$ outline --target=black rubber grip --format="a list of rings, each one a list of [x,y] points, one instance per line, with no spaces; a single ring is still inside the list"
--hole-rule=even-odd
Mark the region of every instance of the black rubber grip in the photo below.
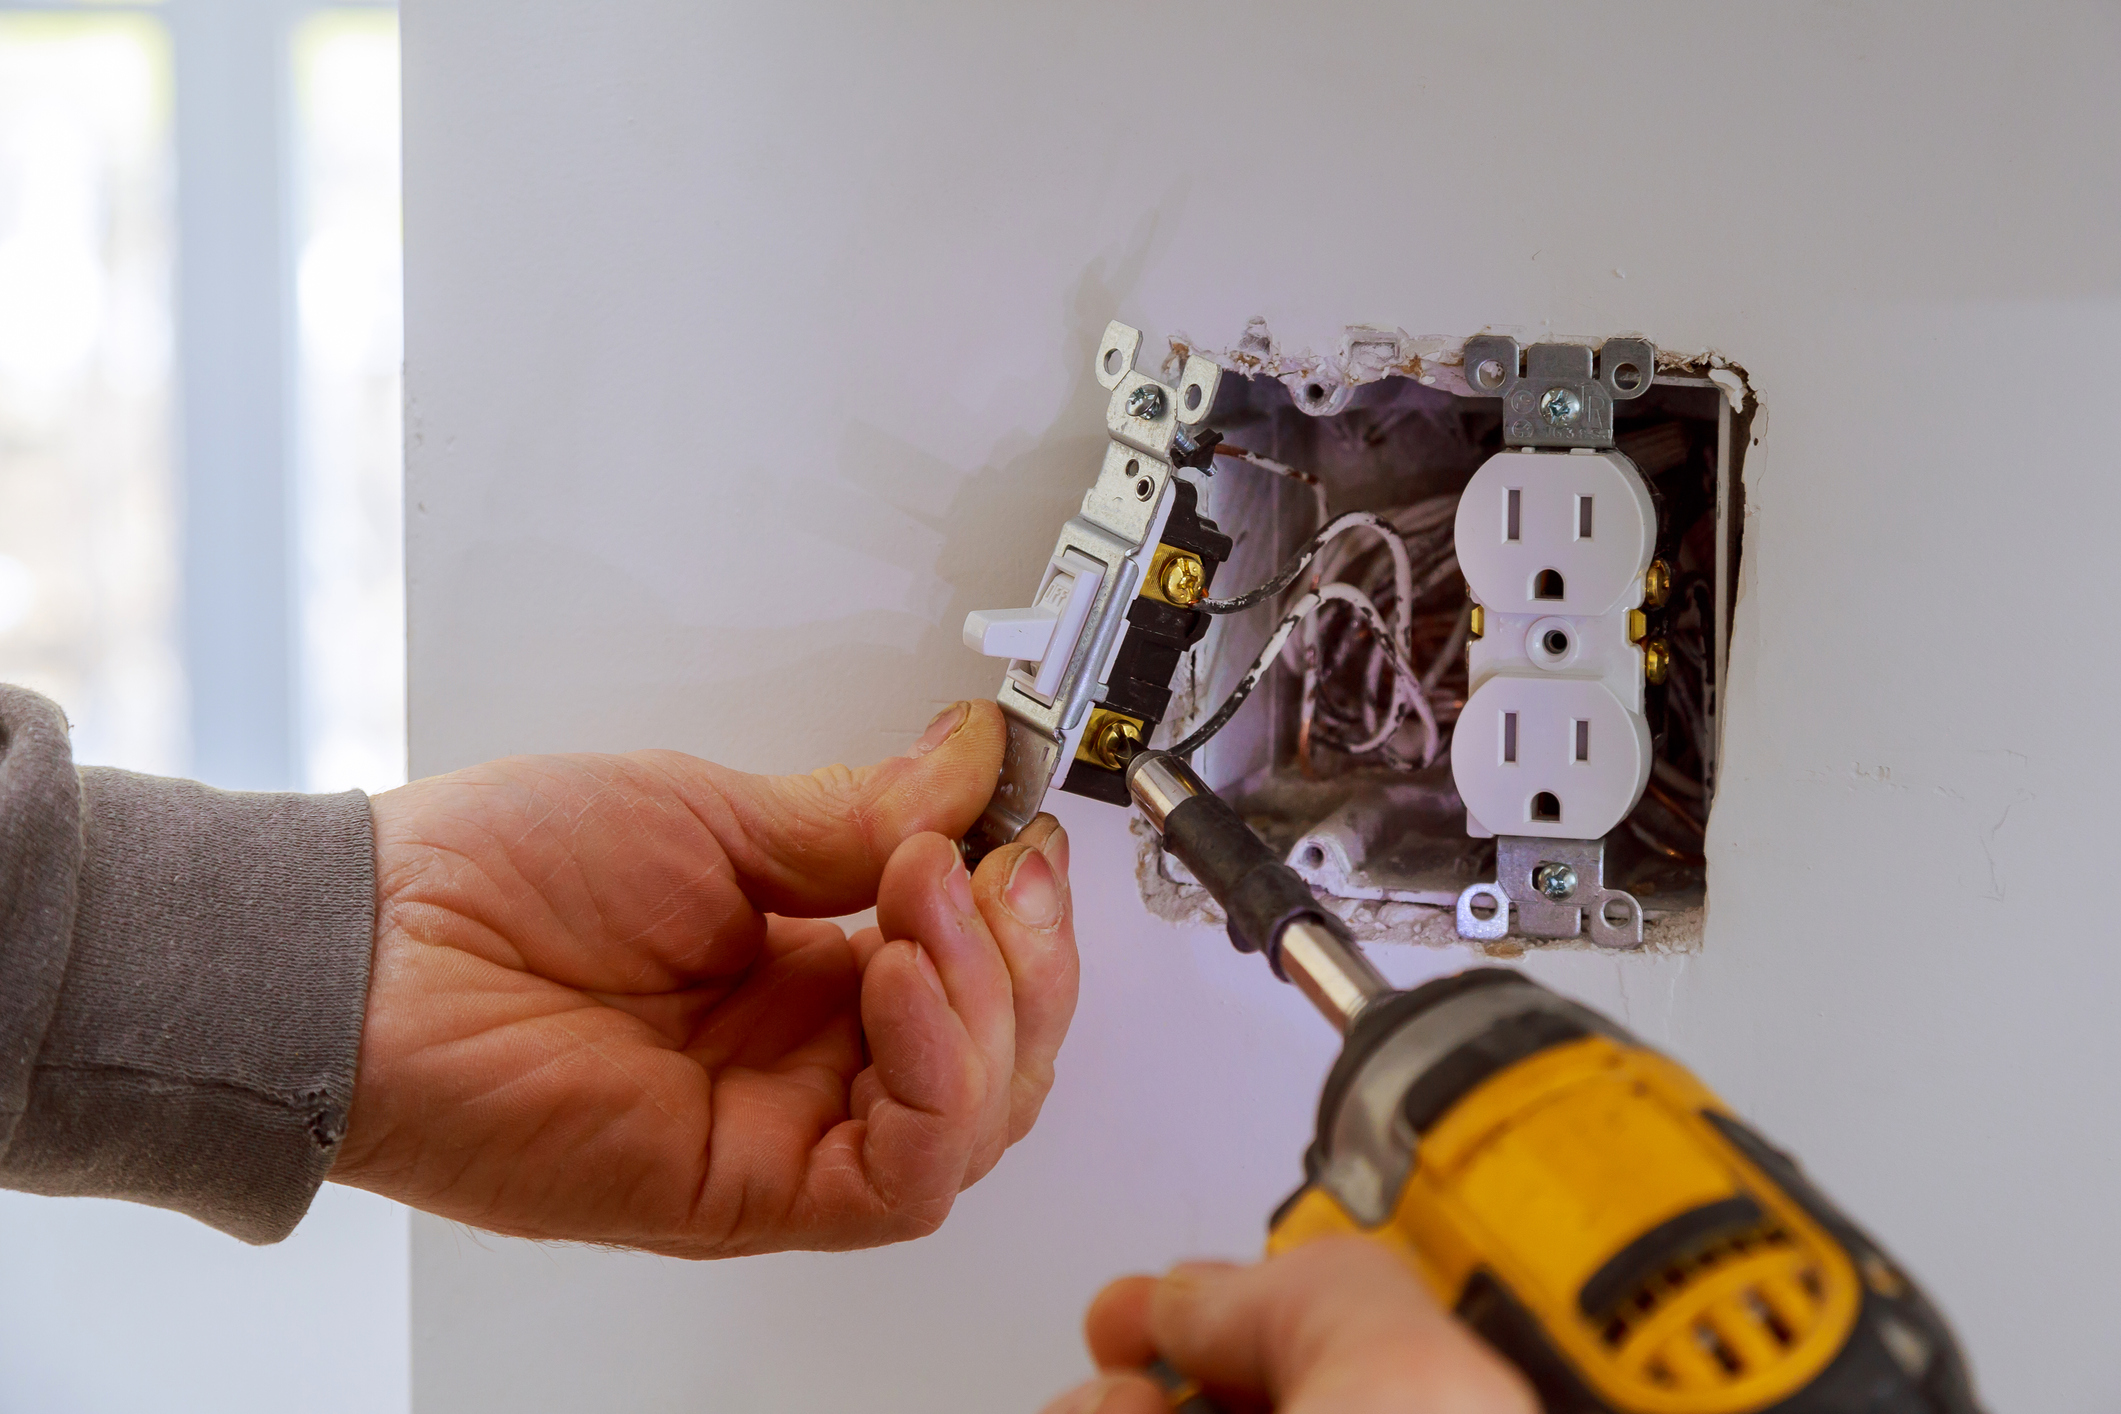
[[[1340,920],[1323,911],[1309,885],[1269,849],[1227,802],[1212,793],[1191,797],[1173,808],[1164,824],[1164,847],[1183,862],[1226,913],[1228,936],[1241,952],[1266,952],[1278,975],[1281,970],[1275,947],[1286,924],[1300,917],[1310,917],[1345,937]]]

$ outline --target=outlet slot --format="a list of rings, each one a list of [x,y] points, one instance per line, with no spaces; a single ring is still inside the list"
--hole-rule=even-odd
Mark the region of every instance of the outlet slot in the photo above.
[[[1549,568],[1539,571],[1535,578],[1532,597],[1539,600],[1558,601],[1565,599],[1566,595],[1564,578],[1559,571]]]
[[[1494,842],[1469,836],[1446,750],[1423,767],[1418,722],[1367,751],[1355,750],[1384,723],[1390,680],[1348,615],[1332,614],[1308,640],[1300,629],[1241,710],[1195,759],[1199,770],[1284,857],[1309,863],[1308,845],[1323,844],[1325,864],[1305,872],[1323,895],[1354,903],[1347,917],[1359,936],[1453,938],[1457,896],[1471,881],[1494,878]],[[1502,450],[1502,399],[1457,387],[1449,369],[1432,385],[1402,374],[1328,387],[1314,373],[1259,375],[1233,355],[1208,422],[1234,447],[1316,478],[1316,483],[1220,455],[1210,477],[1188,470],[1207,514],[1238,542],[1215,584],[1221,594],[1264,583],[1330,516],[1361,509],[1388,516],[1409,539],[1417,588],[1411,656],[1418,671],[1435,674],[1428,700],[1447,734],[1465,704],[1466,591],[1446,562],[1457,500],[1478,468]],[[1606,841],[1606,881],[1639,896],[1651,922],[1681,914],[1696,920],[1658,932],[1664,946],[1697,941],[1706,885],[1701,849],[1715,784],[1720,689],[1744,522],[1740,472],[1755,404],[1749,390],[1737,411],[1703,368],[1665,366],[1641,397],[1614,403],[1615,442],[1648,482],[1658,507],[1657,555],[1671,569],[1672,589],[1663,606],[1645,606],[1647,636],[1669,644],[1671,676],[1643,697],[1654,763],[1650,791]],[[1155,744],[1167,744],[1219,705],[1256,659],[1278,619],[1268,609],[1219,617],[1175,675],[1176,699]],[[1539,746],[1556,769],[1544,784],[1567,785],[1572,763],[1588,771],[1622,747],[1600,721],[1599,757],[1591,756],[1590,713],[1579,708],[1535,724],[1498,705],[1480,724],[1494,736],[1489,758],[1528,775]],[[1542,535],[1612,540],[1623,521],[1615,503],[1600,510],[1585,493],[1546,503],[1530,480],[1515,475],[1489,508],[1488,534],[1524,547]],[[1389,620],[1395,611],[1390,561],[1378,536],[1352,532],[1315,566],[1327,578],[1362,586]],[[1502,624],[1491,610],[1481,632],[1516,636],[1537,668],[1567,677],[1586,648],[1567,624]],[[1541,614],[1568,615],[1570,580],[1559,560],[1520,568],[1523,588],[1547,590]],[[1533,815],[1530,779],[1503,814]],[[1410,922],[1404,903],[1434,910],[1432,922]],[[1543,640],[1557,626],[1568,630],[1559,656]],[[1166,860],[1156,889],[1185,880]],[[1551,808],[1565,822],[1570,806],[1550,788]],[[1329,397],[1306,396],[1315,380]]]
[[[1530,820],[1543,823],[1559,823],[1562,819],[1561,803],[1555,793],[1543,791],[1535,794],[1531,799],[1528,816]]]

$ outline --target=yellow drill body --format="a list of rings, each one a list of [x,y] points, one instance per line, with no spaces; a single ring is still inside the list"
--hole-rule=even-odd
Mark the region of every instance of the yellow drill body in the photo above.
[[[1686,1070],[1600,1015],[1508,969],[1482,968],[1394,992],[1294,873],[1176,757],[1144,752],[1127,769],[1128,790],[1166,844],[1223,907],[1238,949],[1260,952],[1344,1032],[1343,1051],[1325,1085],[1303,1185],[1270,1222],[1270,1253],[1328,1234],[1358,1233],[1390,1245],[1459,1316],[1526,1375],[1549,1414],[1979,1414],[1961,1355],[1944,1321],[1918,1288],[1781,1153],[1752,1131]],[[1187,1412],[1209,1406],[1175,1375]]]
[[[1270,1253],[1328,1234],[1362,1232],[1395,1248],[1446,1304],[1461,1306],[1483,1276],[1535,1317],[1557,1353],[1607,1407],[1650,1414],[1743,1414],[1788,1400],[1811,1384],[1845,1346],[1863,1300],[1862,1279],[1848,1254],[1804,1207],[1740,1151],[1706,1116],[1728,1113],[1692,1076],[1657,1053],[1594,1036],[1550,1047],[1483,1080],[1421,1136],[1419,1157],[1385,1223],[1365,1228],[1323,1187],[1307,1187],[1273,1226]],[[1588,1312],[1579,1296],[1614,1256],[1683,1215],[1721,1207],[1738,1218],[1720,1229],[1680,1238]],[[1898,1284],[1881,1265],[1878,1280]]]

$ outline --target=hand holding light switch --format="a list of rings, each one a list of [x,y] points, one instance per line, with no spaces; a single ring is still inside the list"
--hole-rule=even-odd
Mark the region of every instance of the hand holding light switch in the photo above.
[[[968,874],[953,842],[978,816],[998,771],[1004,734],[998,708],[986,702],[951,707],[907,757],[780,778],[744,775],[677,752],[513,758],[418,782],[374,798],[377,874],[376,953],[352,1113],[334,1178],[502,1234],[627,1245],[685,1257],[875,1245],[929,1232],[1038,1115],[1074,1005],[1077,976],[1063,831],[1046,815]],[[875,905],[878,925],[848,935],[827,920]]]

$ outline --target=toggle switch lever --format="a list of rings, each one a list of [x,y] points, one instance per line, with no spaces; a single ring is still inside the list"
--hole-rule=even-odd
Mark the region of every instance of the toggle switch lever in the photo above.
[[[964,623],[963,638],[967,646],[985,655],[1022,661],[1031,667],[1029,687],[1049,702],[1057,694],[1105,576],[1105,566],[1070,547],[1057,554],[1049,565],[1034,605],[1028,608],[972,611]]]

